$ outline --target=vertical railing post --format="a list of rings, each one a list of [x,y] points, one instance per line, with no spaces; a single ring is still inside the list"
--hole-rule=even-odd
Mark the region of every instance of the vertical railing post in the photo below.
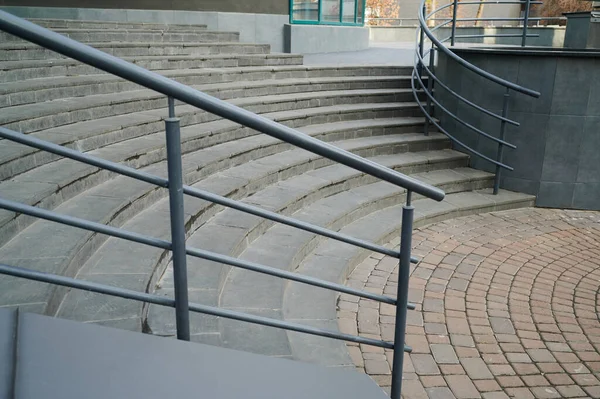
[[[181,155],[180,124],[179,119],[171,117],[165,120],[166,130],[166,139],[170,214],[173,268],[174,274],[174,287],[177,339],[190,341],[189,311],[185,235],[183,185],[183,179]]]
[[[392,375],[391,399],[401,399],[403,364],[406,327],[409,284],[412,237],[414,210],[411,204],[411,192],[407,191],[407,202],[402,211],[402,219],[399,270],[397,294],[396,311],[394,343]]]
[[[418,50],[420,55],[420,59],[423,59],[424,52],[424,48],[425,36],[424,31],[425,27],[421,27],[419,35],[419,42],[418,46],[419,46]],[[422,63],[419,59],[418,64],[417,72],[421,77],[422,75]],[[425,23],[427,23],[426,17],[427,13],[427,10],[425,5],[423,5],[422,12],[423,12],[423,16],[425,20]]]
[[[451,46],[454,46],[455,44],[456,23],[457,17],[458,0],[454,0],[453,5],[452,27],[451,30]]]
[[[500,180],[502,169],[499,165],[496,165],[493,193],[495,196],[499,190]],[[504,96],[502,116],[506,119],[508,112],[510,90],[508,87]],[[498,143],[498,145],[496,161],[503,163],[503,155],[504,147],[502,143]],[[500,134],[499,138],[504,141],[505,139],[506,120],[502,120],[501,123]]]
[[[526,0],[526,1],[523,24],[524,24],[523,28],[522,37],[522,44],[521,44],[523,47],[527,45],[526,44],[528,28],[530,9],[531,3],[530,5],[531,0]]]
[[[175,109],[174,98],[170,97],[168,97],[168,108],[169,118],[175,118]]]
[[[433,95],[433,80],[432,76],[434,75],[435,51],[435,47],[432,42],[432,46],[429,53],[429,71],[427,85],[427,90],[430,95]],[[432,112],[432,102],[430,97],[426,95],[426,105],[427,115],[433,117]],[[427,136],[429,135],[429,129],[430,125],[429,118],[426,117],[425,120],[424,131],[424,135]]]

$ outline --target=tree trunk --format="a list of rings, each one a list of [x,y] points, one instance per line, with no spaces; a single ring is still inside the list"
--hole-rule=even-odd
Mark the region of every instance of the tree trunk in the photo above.
[[[480,19],[483,16],[484,4],[482,3],[478,5],[478,11],[477,9],[476,17],[475,26],[481,26],[481,22]]]

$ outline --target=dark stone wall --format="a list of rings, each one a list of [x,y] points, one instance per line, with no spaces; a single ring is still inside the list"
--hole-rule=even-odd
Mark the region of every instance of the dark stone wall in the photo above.
[[[537,195],[537,206],[548,207],[600,210],[600,79],[598,73],[600,69],[600,54],[587,51],[557,51],[553,54],[546,51],[497,51],[471,48],[467,50],[455,49],[456,53],[473,64],[505,79],[540,92],[542,96],[537,99],[511,91],[508,117],[520,123],[520,127],[506,126],[506,140],[517,146],[516,150],[505,148],[504,163],[514,167],[514,171],[502,171],[501,188]],[[437,71],[451,88],[468,99],[500,115],[506,89],[469,71],[442,55],[439,59]],[[472,125],[498,138],[501,122],[479,112],[450,96],[441,87],[435,94],[449,110]],[[442,126],[467,145],[492,158],[496,158],[497,144],[459,124],[450,118],[440,115]],[[495,167],[483,159],[472,156],[472,167],[493,172]]]
[[[209,11],[274,14],[280,14],[287,15],[289,12],[289,4],[288,0],[0,0],[0,6],[43,7],[95,8],[122,9],[174,10]]]

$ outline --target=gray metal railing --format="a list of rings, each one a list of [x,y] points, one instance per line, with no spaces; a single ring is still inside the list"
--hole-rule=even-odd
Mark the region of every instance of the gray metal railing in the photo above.
[[[168,189],[169,194],[171,229],[171,242],[144,235],[0,198],[0,208],[86,230],[158,248],[172,252],[175,294],[174,299],[46,273],[0,263],[0,274],[12,276],[175,308],[177,337],[182,340],[189,340],[189,311],[196,312],[304,333],[385,348],[393,349],[392,395],[394,399],[400,398],[404,352],[411,349],[405,345],[406,309],[415,309],[415,305],[408,303],[408,279],[411,262],[418,261],[410,256],[414,211],[411,202],[413,192],[438,201],[444,198],[444,191],[365,159],[265,118],[102,52],[4,12],[0,11],[0,30],[4,31],[36,44],[166,95],[168,99],[169,116],[165,121],[168,180],[129,167],[92,156],[1,127],[0,138],[22,144]],[[400,187],[406,189],[406,203],[402,208],[401,249],[397,251],[369,242],[182,184],[180,125],[175,113],[175,99],[236,122]],[[355,289],[350,287],[196,248],[186,247],[183,207],[184,195],[192,196],[366,249],[398,258],[400,279],[396,298]],[[396,328],[393,342],[352,335],[198,304],[190,304],[188,298],[187,273],[187,255],[326,289],[361,297],[396,306]]]
[[[463,59],[446,46],[447,41],[453,47],[457,39],[465,39],[495,37],[512,37],[521,38],[521,46],[525,46],[528,37],[538,37],[527,32],[528,22],[542,18],[529,18],[530,6],[543,2],[527,0],[503,1],[502,4],[520,4],[525,6],[524,16],[519,18],[458,18],[459,5],[499,4],[492,1],[463,1],[455,0],[427,13],[426,0],[422,0],[418,16],[417,39],[414,70],[412,74],[411,85],[416,102],[426,117],[425,135],[429,134],[429,126],[433,125],[459,148],[494,165],[495,173],[493,193],[498,194],[502,170],[513,171],[512,167],[504,163],[504,147],[516,149],[515,145],[505,141],[506,125],[519,126],[519,123],[508,117],[508,108],[511,92],[538,98],[541,93],[503,79],[472,64]],[[460,66],[506,89],[503,98],[502,114],[497,114],[468,99],[454,91],[435,74],[435,64],[436,54],[440,52]],[[497,136],[485,131],[469,123],[451,111],[441,101],[434,89],[441,90],[449,94],[453,101],[458,101],[479,112],[499,121]],[[473,22],[478,20],[511,21],[522,21],[522,32],[518,34],[488,34],[456,35],[456,29],[459,22]],[[497,151],[494,158],[474,149],[458,139],[440,123],[441,116],[446,116],[478,135],[497,144]],[[434,32],[440,28],[451,24],[451,35],[443,39],[439,39]],[[435,18],[436,14],[452,6],[452,18]],[[425,93],[425,100],[421,100],[420,92]],[[436,25],[435,21],[444,21]],[[427,82],[422,78],[427,77]]]

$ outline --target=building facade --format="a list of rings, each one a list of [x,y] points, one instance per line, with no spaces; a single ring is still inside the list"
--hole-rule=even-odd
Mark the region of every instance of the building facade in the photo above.
[[[368,47],[369,35],[368,28],[364,28],[365,0],[150,0],[0,0],[0,8],[22,17],[31,18],[46,18],[148,22],[191,24],[206,24],[210,30],[231,31],[239,31],[241,42],[264,43],[270,44],[273,52],[311,53],[358,50]]]

